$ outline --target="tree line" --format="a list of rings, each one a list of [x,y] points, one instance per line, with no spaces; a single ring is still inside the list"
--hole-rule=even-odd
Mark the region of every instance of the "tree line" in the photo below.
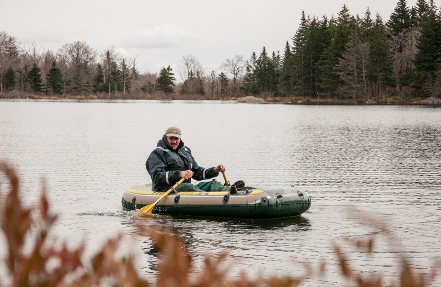
[[[170,66],[162,68],[159,74],[139,73],[136,67],[136,59],[125,59],[113,47],[98,53],[84,42],[76,42],[63,45],[56,53],[50,51],[38,52],[35,45],[28,48],[21,47],[16,39],[5,32],[0,32],[0,92],[14,91],[53,94],[81,95],[106,93],[110,96],[115,93],[130,94],[136,93],[147,94],[161,93],[167,95],[173,93],[210,98],[232,97],[240,95],[252,95],[270,97],[290,97],[347,99],[365,101],[380,101],[390,94],[404,98],[417,97],[439,97],[441,90],[441,12],[432,1],[418,0],[415,6],[409,7],[406,0],[399,0],[388,21],[384,21],[378,13],[374,17],[368,8],[363,16],[351,15],[348,7],[344,5],[336,17],[311,17],[302,12],[300,25],[291,40],[286,42],[283,52],[268,52],[264,46],[259,53],[253,52],[248,60],[238,55],[226,60],[218,69],[209,71],[192,55],[184,56],[178,70],[182,81],[177,84],[174,71]]]

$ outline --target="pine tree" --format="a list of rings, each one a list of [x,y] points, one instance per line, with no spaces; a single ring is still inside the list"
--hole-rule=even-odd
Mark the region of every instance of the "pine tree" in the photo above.
[[[305,57],[303,69],[303,84],[304,91],[307,96],[314,96],[319,94],[321,90],[319,84],[319,62],[324,51],[330,45],[331,41],[329,28],[327,26],[328,21],[325,16],[322,21],[320,21],[314,17],[309,23],[305,40],[304,48],[306,52]]]
[[[370,47],[369,68],[369,79],[371,83],[373,96],[376,98],[380,97],[381,91],[388,87],[395,87],[395,79],[393,71],[393,59],[391,54],[385,26],[384,25],[381,17],[378,13],[372,30],[371,36],[368,41]]]
[[[407,1],[405,0],[398,0],[397,4],[389,18],[389,19],[386,24],[386,25],[390,30],[393,35],[397,35],[401,33],[405,30],[410,29],[412,26],[412,17],[410,9],[408,8]]]
[[[249,61],[246,62],[245,69],[244,84],[241,88],[241,89],[245,94],[249,94],[256,95],[259,93],[259,89],[257,85],[256,77],[255,72],[257,68],[257,56],[255,52],[253,52],[251,57]]]
[[[160,72],[159,76],[156,80],[156,90],[161,91],[162,91],[166,94],[172,93],[174,90],[174,83],[175,79],[174,74],[171,67],[169,66],[166,68],[162,68]]]
[[[406,76],[406,72],[410,71],[414,68],[413,63],[414,55],[416,51],[415,45],[417,36],[417,32],[414,27],[414,23],[410,9],[407,6],[407,0],[399,0],[394,10],[386,24],[388,32],[391,49],[394,60],[394,75],[397,80],[398,87],[398,91],[402,91],[403,84],[407,85],[403,80]]]
[[[120,77],[122,88],[123,93],[129,92],[131,89],[131,84],[133,77],[131,73],[131,70],[128,65],[125,59],[122,59],[120,63],[121,79]]]
[[[286,42],[282,64],[280,75],[280,90],[283,96],[284,95],[292,95],[293,93],[293,54],[291,49],[292,49],[288,42]]]
[[[11,67],[9,67],[6,71],[4,75],[4,79],[3,84],[4,88],[6,91],[10,91],[14,89],[15,88],[16,80],[16,75],[14,69]]]
[[[331,25],[331,41],[322,54],[319,64],[320,73],[319,82],[321,88],[332,94],[337,94],[339,85],[341,84],[341,80],[338,74],[334,70],[334,69],[345,50],[347,44],[350,38],[351,33],[355,20],[349,13],[348,9],[345,4],[339,13],[339,17],[336,20],[334,28]]]
[[[418,25],[427,17],[431,10],[431,5],[425,0],[417,0],[416,6],[412,8],[412,13],[414,18],[414,22]]]
[[[265,93],[276,94],[277,92],[276,88],[277,84],[277,75],[276,68],[277,70],[276,64],[275,57],[270,58],[268,55],[265,47],[263,47],[262,51],[258,59],[257,59],[255,68],[253,72],[255,76],[256,83],[259,91],[259,93]]]
[[[229,88],[227,75],[226,77],[225,73],[221,72],[219,75],[220,89],[220,94],[222,97],[226,97],[228,94]]]
[[[360,98],[364,100],[367,96],[368,76],[369,60],[368,62],[369,54],[369,45],[366,43],[362,43],[360,38],[358,25],[354,25],[350,39],[343,54],[335,68],[335,70],[339,75],[344,84],[340,85],[339,90],[343,98],[350,98],[355,99]]]
[[[116,61],[112,61],[111,64],[111,70],[110,74],[108,78],[108,83],[107,83],[110,88],[111,93],[112,92],[123,91],[122,75],[122,71],[120,69]]]
[[[40,69],[36,63],[34,63],[31,69],[28,74],[27,79],[32,91],[35,92],[41,92],[43,87],[42,82]]]
[[[297,30],[293,39],[293,48],[292,65],[292,69],[293,91],[303,96],[307,95],[306,94],[306,87],[305,80],[307,73],[305,70],[305,64],[307,57],[307,53],[306,40],[308,32],[308,27],[309,23],[305,16],[304,11],[302,11],[301,21],[299,29]]]
[[[97,93],[105,92],[106,90],[106,88],[104,78],[104,73],[102,65],[99,62],[96,67],[96,74],[94,80],[93,89],[94,87],[94,92]]]
[[[370,9],[368,8],[365,13],[365,14],[364,18],[358,21],[360,28],[360,32],[359,36],[361,42],[370,42],[371,40],[374,36],[374,20],[372,19]]]
[[[435,80],[440,72],[439,66],[441,62],[441,21],[440,17],[435,10],[431,10],[422,21],[420,24],[420,36],[417,41],[417,53],[414,61],[415,67],[418,77],[415,83],[417,88],[424,88],[424,92],[426,96],[434,96],[435,91],[434,88]]]
[[[48,73],[47,78],[47,88],[54,94],[62,94],[63,87],[63,83],[62,74],[60,70],[56,65],[55,61],[53,61],[52,66]]]
[[[194,93],[198,95],[205,95],[205,90],[203,77],[199,70],[198,72],[197,70],[196,75],[194,89]]]

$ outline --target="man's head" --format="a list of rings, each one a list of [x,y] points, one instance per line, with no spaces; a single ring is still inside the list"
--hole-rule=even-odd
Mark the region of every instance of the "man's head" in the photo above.
[[[168,144],[174,149],[172,150],[176,150],[180,143],[181,139],[181,130],[178,128],[174,126],[171,126],[173,127],[169,127],[165,132],[165,134]]]

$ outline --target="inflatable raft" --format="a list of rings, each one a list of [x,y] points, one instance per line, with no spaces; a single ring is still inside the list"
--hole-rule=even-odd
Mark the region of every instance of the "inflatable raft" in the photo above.
[[[182,191],[178,193],[173,192],[154,206],[153,213],[177,215],[207,216],[239,218],[258,219],[287,217],[299,215],[307,211],[311,205],[311,197],[305,192],[297,190],[292,187],[283,188],[279,187],[273,187],[257,188],[245,186],[237,189],[237,193],[230,193],[229,191],[207,192]],[[165,192],[158,192],[152,191],[151,183],[141,183],[126,190],[122,198],[122,205],[124,210],[136,210],[153,203]]]

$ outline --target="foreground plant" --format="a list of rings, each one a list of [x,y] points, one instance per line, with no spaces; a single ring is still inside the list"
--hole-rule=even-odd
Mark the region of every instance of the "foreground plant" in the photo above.
[[[372,273],[367,276],[361,276],[362,272],[357,271],[353,264],[351,265],[348,263],[350,262],[347,250],[351,248],[365,256],[372,258],[375,252],[375,238],[371,237],[362,239],[345,238],[344,242],[339,244],[333,243],[334,253],[336,254],[343,277],[355,286],[368,287],[395,286],[406,287],[416,287],[431,286],[435,279],[441,268],[441,261],[437,260],[432,264],[430,273],[423,273],[417,272],[412,266],[399,242],[395,239],[398,238],[385,222],[380,220],[376,217],[368,214],[359,215],[359,210],[350,207],[349,212],[352,218],[354,218],[366,226],[371,227],[376,233],[380,234],[386,239],[389,244],[390,252],[396,255],[397,264],[397,284],[385,284],[383,274],[379,273]],[[342,246],[345,243],[349,245],[343,250]]]
[[[19,180],[15,171],[5,163],[0,163],[0,169],[10,181],[10,190],[5,196],[0,193],[0,202],[1,206],[0,217],[1,227],[6,239],[7,248],[6,267],[9,276],[5,283],[0,281],[0,285],[7,284],[7,286],[133,286],[148,286],[148,282],[139,276],[133,263],[133,257],[119,258],[115,255],[121,239],[120,235],[106,241],[100,251],[85,264],[84,257],[85,243],[73,249],[67,248],[67,241],[61,242],[48,238],[51,228],[57,217],[50,212],[50,206],[47,200],[45,184],[43,184],[38,206],[29,208],[24,207],[19,196]],[[26,243],[27,247],[25,252],[24,247]]]
[[[1,227],[5,237],[7,251],[0,254],[6,254],[5,267],[0,264],[0,270],[6,269],[8,277],[3,281],[0,277],[0,286],[134,286],[183,287],[225,286],[242,287],[288,287],[299,286],[309,279],[324,275],[326,264],[321,265],[315,274],[309,264],[304,265],[304,274],[296,278],[274,276],[269,278],[250,278],[242,271],[238,279],[230,279],[228,272],[232,267],[224,264],[227,254],[222,254],[213,258],[207,255],[200,272],[193,272],[193,257],[187,252],[178,237],[170,234],[169,231],[155,227],[147,229],[140,227],[140,231],[150,237],[155,245],[160,249],[161,257],[158,267],[158,274],[154,284],[151,284],[137,272],[133,256],[119,258],[116,254],[123,236],[119,235],[106,241],[102,248],[92,258],[84,258],[85,242],[75,248],[68,248],[67,242],[49,238],[50,231],[57,217],[50,212],[50,207],[46,195],[46,189],[43,182],[40,199],[37,207],[24,208],[19,195],[19,180],[14,169],[5,163],[0,163],[0,170],[9,181],[10,190],[5,194],[0,191],[0,217]],[[334,250],[340,264],[343,277],[356,286],[383,286],[381,274],[363,277],[350,265],[345,253],[340,245],[334,244]],[[398,286],[426,286],[435,279],[436,271],[440,268],[439,261],[434,267],[432,273],[426,276],[416,273],[403,254],[400,264],[401,269]],[[360,251],[369,254],[373,252],[374,240],[370,238],[366,240],[347,240]],[[385,226],[371,218],[374,228],[385,230]]]

